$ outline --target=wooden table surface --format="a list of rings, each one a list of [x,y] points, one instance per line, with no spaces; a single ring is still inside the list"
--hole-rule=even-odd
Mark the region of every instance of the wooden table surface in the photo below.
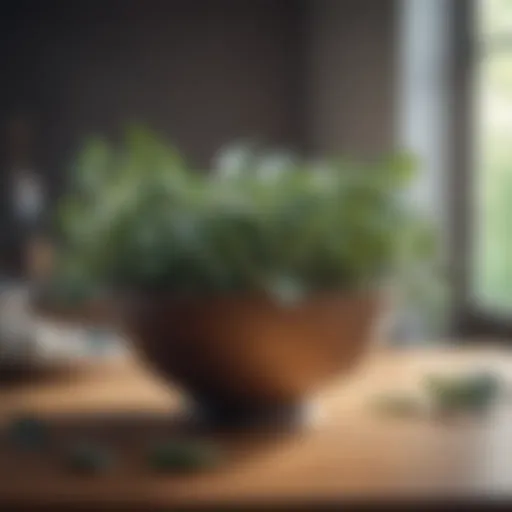
[[[420,389],[422,376],[430,371],[451,372],[468,367],[493,368],[507,379],[512,378],[512,352],[487,347],[475,349],[377,349],[348,377],[334,383],[315,397],[311,424],[297,433],[278,432],[213,435],[225,449],[226,460],[223,466],[213,471],[195,475],[154,476],[144,466],[144,447],[153,439],[161,438],[177,428],[180,408],[180,395],[157,379],[139,363],[130,360],[85,370],[61,381],[0,389],[0,422],[6,423],[13,414],[30,411],[51,421],[59,448],[76,439],[103,439],[119,453],[119,463],[111,474],[100,477],[79,478],[68,474],[60,465],[59,453],[13,455],[5,445],[0,458],[0,504],[10,502],[36,505],[57,503],[156,505],[200,505],[276,503],[294,501],[436,497],[509,496],[512,492],[512,401],[506,396],[487,419],[446,422],[424,418],[392,418],[379,415],[369,405],[372,396],[387,391]]]

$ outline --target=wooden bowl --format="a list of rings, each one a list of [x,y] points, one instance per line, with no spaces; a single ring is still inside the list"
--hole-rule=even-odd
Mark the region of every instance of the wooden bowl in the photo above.
[[[348,372],[360,358],[371,340],[381,308],[381,302],[375,294],[344,295],[334,294],[324,294],[313,296],[293,306],[280,305],[265,296],[221,296],[185,299],[168,296],[138,296],[125,301],[121,314],[126,333],[158,372],[169,380],[181,385],[202,411],[220,418],[247,417],[256,411],[283,410],[302,403],[311,393],[334,376]]]

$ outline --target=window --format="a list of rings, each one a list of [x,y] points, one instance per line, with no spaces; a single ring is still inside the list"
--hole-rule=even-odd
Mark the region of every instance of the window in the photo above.
[[[474,59],[473,93],[474,109],[472,142],[473,185],[471,214],[472,237],[470,284],[470,292],[473,305],[481,311],[491,312],[495,315],[504,313],[512,316],[512,0],[477,0],[475,4]]]

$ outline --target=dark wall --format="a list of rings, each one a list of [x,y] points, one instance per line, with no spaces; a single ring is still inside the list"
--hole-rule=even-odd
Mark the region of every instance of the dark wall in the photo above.
[[[357,152],[371,152],[390,146],[392,129],[393,0],[112,0],[36,1],[21,0],[0,6],[0,64],[3,76],[0,87],[2,116],[26,108],[36,121],[35,155],[40,166],[50,175],[60,176],[63,165],[86,133],[103,132],[115,135],[126,121],[140,121],[163,132],[199,164],[206,164],[219,146],[238,137],[259,136],[272,143],[317,151],[353,150]]]
[[[358,155],[374,154],[387,151],[393,146],[395,135],[395,75],[397,68],[395,58],[397,3],[393,0],[312,0],[309,4],[308,23],[310,27],[310,35],[305,54],[307,69],[305,76],[308,104],[306,122],[309,147],[319,153],[333,153],[340,152]]]

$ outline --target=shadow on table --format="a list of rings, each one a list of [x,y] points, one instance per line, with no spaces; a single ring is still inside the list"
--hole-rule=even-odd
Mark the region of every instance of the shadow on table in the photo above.
[[[190,440],[211,443],[220,450],[222,456],[220,466],[208,471],[221,472],[225,470],[232,471],[239,465],[243,465],[272,453],[299,441],[303,435],[300,428],[269,426],[246,431],[230,431],[214,429],[199,423],[186,416],[175,413],[169,415],[131,412],[133,413],[45,415],[44,419],[49,431],[49,440],[43,449],[30,452],[22,451],[12,445],[6,435],[2,436],[2,453],[9,455],[0,459],[0,479],[31,481],[31,485],[40,485],[46,478],[65,477],[69,476],[59,462],[70,447],[82,442],[91,442],[108,448],[114,454],[116,465],[114,480],[122,476],[143,477],[152,473],[147,463],[148,450],[157,442],[169,440],[186,442]],[[193,473],[186,477],[195,477]]]

